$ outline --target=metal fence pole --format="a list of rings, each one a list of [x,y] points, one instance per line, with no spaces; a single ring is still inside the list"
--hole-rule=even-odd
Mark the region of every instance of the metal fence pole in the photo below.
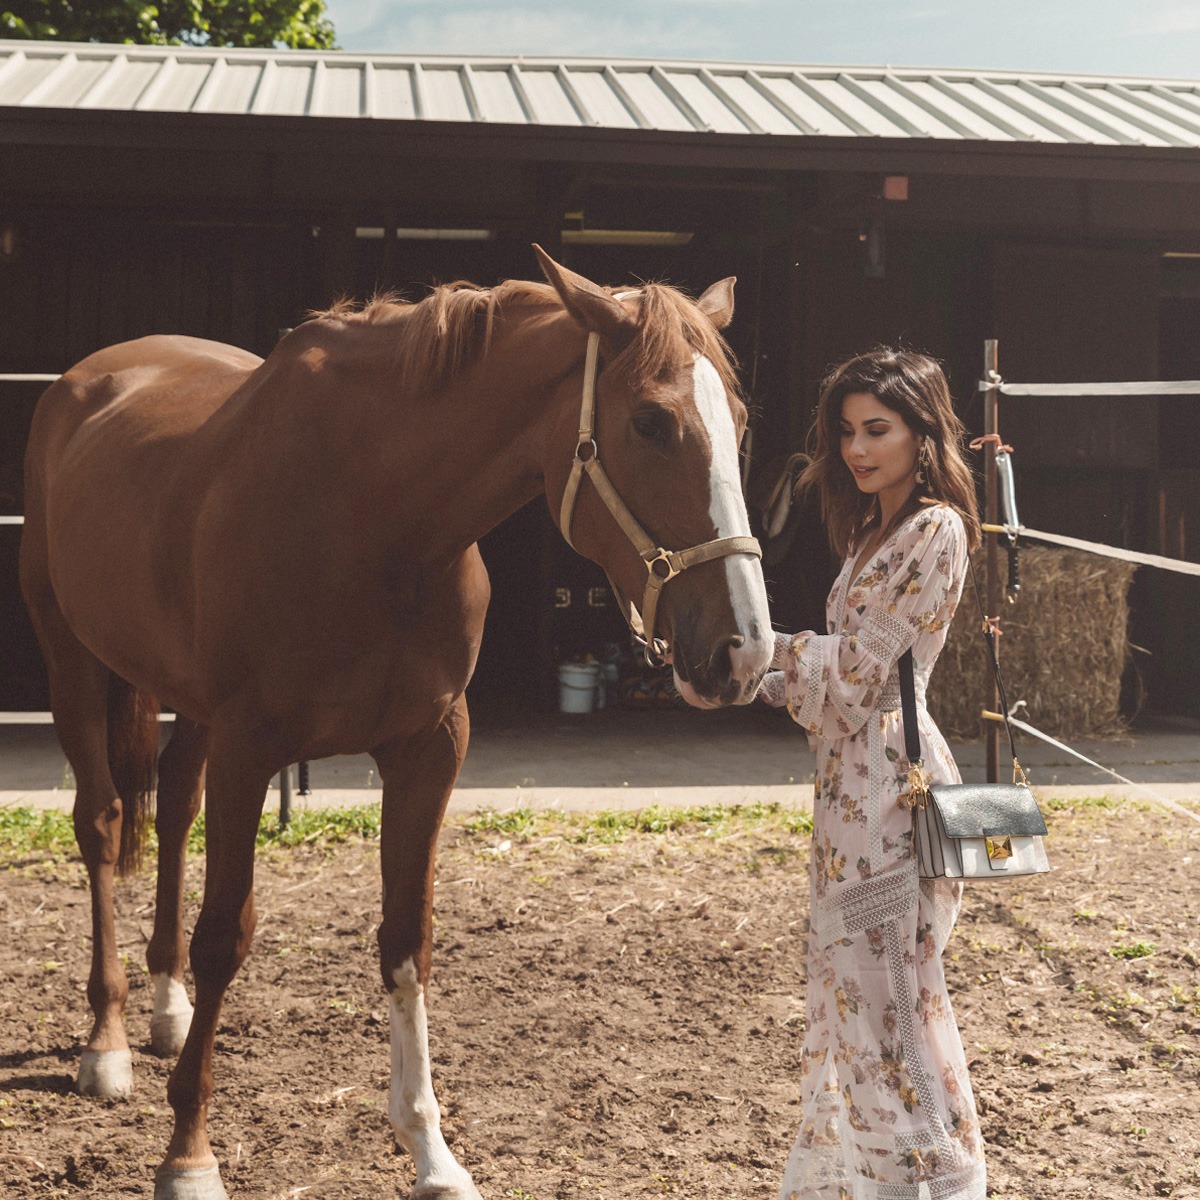
[[[996,459],[998,444],[998,409],[999,405],[998,340],[987,339],[984,348],[984,432],[987,437],[984,446],[985,521],[989,524],[998,524],[998,477]],[[997,617],[1001,610],[1000,588],[999,534],[986,532],[985,599],[988,617]],[[988,781],[994,783],[999,781],[1000,727],[995,721],[985,721],[985,744]],[[984,694],[991,698],[988,706],[993,712],[1000,709],[998,684],[989,661],[984,667],[988,682]],[[999,635],[992,638],[995,651],[999,655]]]
[[[291,770],[290,764],[279,774],[280,798],[280,809],[279,822],[281,827],[285,827],[290,823],[292,791]]]

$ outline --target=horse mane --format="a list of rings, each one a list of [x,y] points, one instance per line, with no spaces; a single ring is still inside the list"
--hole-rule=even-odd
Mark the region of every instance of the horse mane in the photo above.
[[[351,325],[386,326],[395,328],[395,351],[406,387],[416,391],[447,383],[483,357],[490,344],[497,314],[509,305],[530,304],[550,312],[563,309],[560,298],[550,284],[511,280],[489,289],[461,280],[436,286],[427,297],[413,303],[393,292],[380,292],[364,303],[342,298],[328,309],[309,313],[312,320],[331,320]],[[607,288],[610,294],[635,292],[640,301],[638,333],[612,364],[637,389],[682,369],[696,353],[709,358],[729,392],[741,398],[736,359],[725,340],[691,298],[671,285],[651,282],[632,288]]]

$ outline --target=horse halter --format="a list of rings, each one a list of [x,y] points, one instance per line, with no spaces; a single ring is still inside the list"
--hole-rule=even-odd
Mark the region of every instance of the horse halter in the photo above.
[[[581,482],[585,474],[592,482],[598,494],[645,564],[647,577],[640,616],[609,575],[609,580],[623,615],[635,636],[643,643],[646,663],[651,666],[662,666],[670,649],[667,642],[654,636],[656,611],[663,588],[672,579],[686,569],[714,559],[737,554],[747,554],[761,558],[761,547],[755,537],[741,536],[718,538],[683,551],[670,551],[656,545],[623,502],[600,463],[594,429],[595,391],[598,361],[599,334],[590,331],[586,351],[578,443],[560,508],[560,530],[574,549],[570,534],[572,518]]]

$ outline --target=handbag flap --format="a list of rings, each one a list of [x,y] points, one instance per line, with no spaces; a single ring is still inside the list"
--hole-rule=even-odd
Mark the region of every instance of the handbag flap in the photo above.
[[[937,809],[947,835],[954,838],[976,838],[988,836],[1046,836],[1047,826],[1030,790],[1022,785],[973,783],[969,784],[933,784],[930,789],[931,798]]]

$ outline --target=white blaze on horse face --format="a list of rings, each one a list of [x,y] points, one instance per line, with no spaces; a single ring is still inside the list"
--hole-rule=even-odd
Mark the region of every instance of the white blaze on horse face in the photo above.
[[[709,438],[711,448],[710,481],[710,515],[718,538],[752,535],[740,479],[737,437],[728,397],[716,368],[706,356],[696,356],[693,369],[693,389],[694,401]],[[773,644],[765,584],[760,559],[739,553],[724,558],[726,576],[738,630],[744,640],[742,646],[730,650],[732,677],[744,685],[755,683],[769,665]]]
[[[393,972],[394,989],[389,995],[391,1054],[391,1080],[389,1114],[397,1139],[413,1158],[417,1177],[415,1191],[442,1194],[436,1189],[444,1189],[447,1197],[478,1200],[478,1194],[468,1172],[459,1164],[447,1146],[440,1129],[440,1110],[432,1085],[424,990],[419,981],[415,962],[410,958]]]

